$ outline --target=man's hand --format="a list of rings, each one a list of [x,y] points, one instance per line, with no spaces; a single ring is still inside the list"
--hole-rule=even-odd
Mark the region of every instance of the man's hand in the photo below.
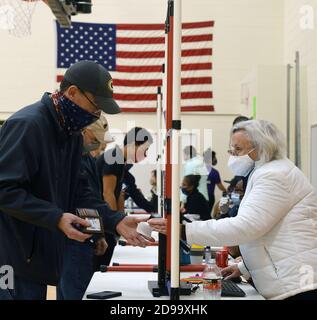
[[[94,252],[96,256],[100,256],[104,255],[108,247],[108,245],[105,239],[106,238],[101,238],[97,240],[96,245]]]
[[[167,220],[162,218],[154,218],[147,221],[153,230],[166,235],[167,231]]]
[[[140,234],[136,231],[137,226],[139,222],[144,222],[148,220],[146,218],[142,219],[129,216],[128,216],[119,222],[116,228],[117,232],[127,240],[131,245],[135,246],[146,247],[149,242],[155,242],[155,238],[148,238]]]
[[[88,234],[85,234],[77,230],[73,225],[77,224],[82,226],[85,227],[89,227],[90,223],[83,219],[82,219],[75,215],[70,213],[64,213],[60,219],[58,224],[58,228],[70,239],[77,240],[75,241],[83,242],[92,236]]]
[[[221,274],[225,277],[224,280],[228,280],[234,278],[236,278],[242,275],[238,267],[238,264],[234,264],[232,265],[227,267],[221,270]]]

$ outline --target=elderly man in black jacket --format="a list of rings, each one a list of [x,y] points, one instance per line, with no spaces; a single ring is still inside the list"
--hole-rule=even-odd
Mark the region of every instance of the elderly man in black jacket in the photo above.
[[[5,122],[0,133],[0,265],[11,265],[14,271],[14,288],[0,289],[0,299],[46,299],[46,285],[57,285],[60,278],[65,237],[82,242],[88,239],[89,235],[80,232],[75,225],[89,226],[90,224],[75,215],[76,208],[90,208],[97,209],[104,221],[105,230],[122,235],[135,245],[146,246],[146,240],[136,232],[137,221],[122,214],[111,211],[105,203],[93,195],[84,175],[80,175],[80,168],[82,152],[82,139],[81,130],[98,119],[101,109],[107,113],[118,113],[120,109],[112,98],[112,80],[110,74],[99,64],[88,61],[81,61],[72,65],[66,72],[60,90],[52,94],[45,93],[41,100],[18,111]]]

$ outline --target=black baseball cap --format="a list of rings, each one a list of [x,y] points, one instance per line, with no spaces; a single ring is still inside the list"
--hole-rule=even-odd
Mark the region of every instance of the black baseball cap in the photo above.
[[[101,65],[95,62],[91,61],[79,61],[70,66],[65,73],[64,78],[66,80],[72,84],[77,86],[80,90],[89,92],[95,96],[95,102],[98,107],[103,111],[108,114],[115,114],[120,113],[120,108],[113,98],[113,89],[112,78],[109,72]]]

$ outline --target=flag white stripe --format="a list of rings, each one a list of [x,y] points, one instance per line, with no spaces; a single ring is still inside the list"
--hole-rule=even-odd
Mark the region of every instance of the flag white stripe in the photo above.
[[[116,63],[117,65],[124,66],[142,66],[157,65],[161,66],[164,62],[164,58],[143,59],[135,59],[121,58],[117,58]],[[182,60],[182,64],[201,63],[209,63],[213,60],[211,56],[190,56],[188,57],[183,57]]]
[[[117,39],[118,37],[127,38],[143,38],[160,37],[164,37],[165,33],[164,30],[117,30],[116,33]],[[186,36],[193,35],[199,35],[212,34],[213,32],[213,27],[204,27],[206,28],[185,29],[182,30],[182,35]]]
[[[111,71],[110,73],[114,79],[123,79],[130,80],[134,79],[137,80],[162,79],[163,77],[163,73],[133,73],[117,72]],[[195,78],[204,77],[210,77],[211,75],[212,70],[192,70],[188,71],[182,71],[181,73],[181,77],[184,78],[188,78],[197,77]]]
[[[158,51],[160,51],[164,52],[164,44],[117,44],[116,47],[116,51],[120,51],[139,52]]]
[[[204,28],[187,29],[183,29],[182,31],[182,35],[184,36],[195,35],[200,35],[213,34],[214,27],[206,27]]]
[[[164,44],[117,44],[116,46],[116,50],[119,51],[140,52],[156,51],[160,51],[164,52]],[[182,48],[183,50],[194,49],[198,49],[211,48],[212,46],[212,42],[210,41],[202,41],[200,42],[188,42],[182,43]]]
[[[119,38],[145,38],[160,37],[164,37],[165,32],[162,28],[162,30],[116,30],[116,37]]]
[[[155,86],[144,87],[144,86],[137,87],[123,86],[114,86],[114,92],[117,94],[152,94],[157,92],[157,87]],[[181,88],[181,92],[188,92],[207,91],[212,91],[212,85],[210,84],[193,84],[191,85],[182,85]]]
[[[116,99],[121,109],[122,108],[156,108],[156,101],[124,101]],[[181,102],[182,107],[191,106],[209,106],[213,105],[213,99],[207,98],[209,99],[199,99],[185,100],[187,99],[182,100],[182,104]]]

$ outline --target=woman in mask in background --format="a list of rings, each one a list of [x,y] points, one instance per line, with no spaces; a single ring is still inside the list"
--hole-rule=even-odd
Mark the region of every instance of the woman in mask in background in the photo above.
[[[192,221],[195,220],[207,220],[211,218],[209,205],[203,194],[199,192],[198,188],[201,177],[200,175],[188,175],[183,178],[182,185],[182,191],[187,197],[187,202],[185,203],[183,211],[184,217]]]
[[[316,191],[302,172],[289,160],[285,156],[285,146],[284,137],[276,127],[270,122],[253,120],[239,123],[232,128],[231,135],[231,154],[228,165],[236,176],[245,176],[250,174],[245,194],[242,200],[236,217],[217,220],[199,221],[182,226],[182,237],[190,244],[217,246],[239,246],[243,261],[222,270],[224,276],[228,278],[242,275],[246,278],[251,277],[258,292],[267,299],[288,299],[301,300],[306,299],[317,300],[317,196]],[[165,232],[166,220],[153,219],[148,221],[151,226],[158,231]]]

